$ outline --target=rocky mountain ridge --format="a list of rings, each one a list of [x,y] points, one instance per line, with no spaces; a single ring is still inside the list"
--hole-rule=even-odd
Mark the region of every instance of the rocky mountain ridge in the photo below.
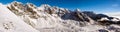
[[[19,18],[27,24],[31,26],[33,28],[40,32],[120,32],[120,26],[119,28],[120,20],[119,18],[112,17],[102,14],[97,14],[93,12],[87,11],[85,11],[81,12],[80,9],[76,9],[75,11],[71,11],[68,9],[58,7],[54,6],[53,7],[47,4],[44,4],[39,7],[38,7],[31,3],[24,4],[24,5],[20,2],[15,1],[5,6],[6,8],[4,9],[7,9],[13,13]],[[4,31],[2,30],[0,30],[0,31]],[[24,32],[26,32],[25,30]]]

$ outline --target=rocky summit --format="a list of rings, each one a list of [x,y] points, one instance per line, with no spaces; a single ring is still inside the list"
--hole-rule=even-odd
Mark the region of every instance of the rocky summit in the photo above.
[[[104,14],[97,14],[91,11],[82,11],[79,9],[78,8],[73,11],[70,10],[66,8],[63,8],[55,6],[51,6],[47,4],[42,4],[42,5],[38,7],[31,3],[28,3],[24,4],[20,2],[15,1],[6,5],[0,4],[0,32],[120,32],[120,19],[115,17],[108,16]]]

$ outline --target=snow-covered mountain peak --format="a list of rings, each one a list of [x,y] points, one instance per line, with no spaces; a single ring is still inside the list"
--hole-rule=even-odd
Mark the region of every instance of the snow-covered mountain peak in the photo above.
[[[120,29],[120,27],[116,27],[112,26],[115,25],[119,26],[120,22],[120,19],[118,18],[108,16],[104,14],[98,14],[88,11],[81,12],[80,9],[77,8],[75,11],[72,11],[68,9],[55,6],[51,6],[47,4],[44,4],[39,7],[35,6],[34,4],[30,3],[25,4],[25,3],[23,4],[20,2],[15,1],[10,4],[6,6],[5,6],[1,4],[0,5],[0,11],[1,9],[0,13],[1,17],[0,15],[0,29],[1,27],[3,28],[1,29],[0,30],[0,32],[2,31],[2,32],[6,31],[5,32],[9,30],[12,32],[40,32],[38,31],[43,32],[100,32],[101,30],[104,31],[119,31]],[[116,28],[112,30],[109,29],[112,28]],[[5,21],[5,25],[4,23]],[[11,30],[9,29],[13,29]]]
[[[50,5],[46,4],[41,4],[40,8],[41,7],[52,7]]]
[[[75,11],[80,12],[81,11],[78,7]]]
[[[31,3],[26,3],[28,4],[24,5],[32,8],[36,8],[36,6],[35,5]]]

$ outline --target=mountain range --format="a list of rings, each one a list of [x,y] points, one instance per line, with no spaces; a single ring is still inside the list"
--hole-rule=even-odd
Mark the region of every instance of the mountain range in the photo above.
[[[28,3],[24,4],[20,2],[14,1],[13,2],[6,5],[0,4],[0,32],[120,32],[120,27],[119,23],[120,25],[120,20],[119,15],[117,19],[117,17],[111,17],[111,15],[109,14],[97,14],[91,11],[82,11],[79,9],[78,8],[73,11],[70,10],[66,8],[63,8],[55,6],[51,6],[47,4],[42,4],[42,5],[38,7],[31,3]],[[113,15],[115,15],[114,13]]]

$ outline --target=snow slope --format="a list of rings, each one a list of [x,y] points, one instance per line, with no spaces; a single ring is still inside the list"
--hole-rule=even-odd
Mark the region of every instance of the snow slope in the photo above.
[[[6,8],[7,7],[1,4],[0,5],[0,32],[40,32],[38,31],[30,26],[30,25],[27,24],[13,13],[9,10]]]

